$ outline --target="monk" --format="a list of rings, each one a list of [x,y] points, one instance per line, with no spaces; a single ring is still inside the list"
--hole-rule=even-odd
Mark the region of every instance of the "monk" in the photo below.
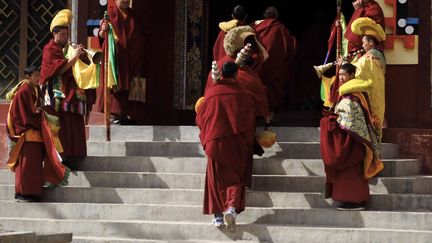
[[[135,101],[141,103],[146,102],[146,69],[147,65],[146,61],[147,55],[145,54],[146,40],[143,27],[132,8],[129,7],[131,0],[115,0],[115,4],[108,7],[108,15],[111,26],[116,39],[115,48],[115,57],[118,69],[117,72],[117,83],[112,89],[112,94],[110,97],[110,112],[115,117],[113,123],[123,125],[133,124],[134,109],[133,108],[136,104],[131,101]],[[97,110],[103,112],[104,92],[104,83],[97,91]],[[105,33],[109,31],[110,27],[107,23],[103,22],[100,29],[99,36],[103,42],[103,49],[108,44],[108,40],[104,39]]]
[[[268,101],[272,119],[280,106],[284,102],[285,96],[285,87],[287,82],[294,82],[289,77],[293,76],[294,69],[292,63],[296,50],[296,41],[294,37],[290,35],[289,31],[282,23],[278,21],[279,14],[275,7],[269,6],[264,13],[264,19],[256,21],[253,26],[257,34],[259,40],[267,51],[270,57],[263,63],[259,74],[267,90]]]
[[[251,67],[254,71],[258,73],[261,67],[263,62],[268,58],[268,54],[264,47],[259,42],[256,38],[256,35],[253,29],[249,26],[240,26],[232,29],[227,33],[224,39],[224,47],[226,55],[216,61],[220,70],[222,65],[227,62],[234,62],[236,58],[239,51],[247,44],[251,44],[251,48],[250,55],[252,55],[254,62],[253,66]],[[213,81],[211,77],[211,72],[210,72],[207,79],[205,90],[206,90],[213,85]]]
[[[85,91],[77,87],[71,68],[77,61],[81,55],[85,55],[84,46],[78,45],[74,53],[66,60],[64,50],[68,43],[69,31],[68,27],[70,20],[68,17],[60,17],[64,14],[71,14],[69,10],[64,13],[62,9],[54,18],[50,27],[53,37],[43,48],[41,73],[40,85],[41,83],[45,97],[45,109],[49,110],[60,118],[60,128],[59,136],[64,150],[62,154],[65,164],[71,167],[75,167],[71,161],[80,157],[84,157],[87,155],[86,144],[84,115],[86,115],[86,98]]]
[[[7,94],[7,99],[11,100],[11,103],[7,121],[7,130],[12,145],[7,164],[11,170],[15,172],[15,199],[20,202],[33,202],[38,201],[43,189],[44,182],[49,182],[53,184],[66,184],[69,173],[69,169],[62,165],[57,152],[51,130],[41,108],[41,92],[38,84],[40,76],[40,70],[34,66],[30,66],[25,69],[25,79],[20,82],[14,89]]]
[[[214,60],[218,61],[226,55],[223,44],[226,33],[233,28],[240,26],[246,25],[246,21],[247,15],[245,8],[241,5],[238,5],[233,8],[232,13],[232,20],[227,22],[223,22],[219,23],[219,28],[221,29],[218,35],[213,48],[213,60]]]
[[[356,0],[353,2],[354,12],[346,29],[345,37],[348,41],[348,51],[353,52],[362,48],[362,42],[361,37],[354,33],[351,28],[352,23],[357,19],[363,17],[367,17],[373,20],[382,27],[383,30],[385,30],[385,19],[383,11],[379,4],[374,0]],[[382,52],[384,49],[384,42],[378,47]]]
[[[339,99],[333,111],[335,112],[327,111],[325,116],[321,119],[320,126],[321,139],[320,144],[322,158],[325,166],[326,178],[326,196],[341,203],[337,208],[339,210],[365,210],[365,203],[370,197],[369,190],[368,179],[374,176],[383,169],[383,165],[380,159],[380,148],[376,143],[378,135],[373,128],[371,118],[371,111],[367,91],[371,89],[372,83],[361,79],[355,79],[356,67],[349,62],[341,66],[339,73],[339,80],[341,84],[339,88]]]
[[[205,100],[198,111],[196,118],[197,125],[200,129],[200,139],[208,159],[207,165],[203,209],[204,214],[214,214],[213,224],[217,227],[223,227],[225,222],[228,230],[235,230],[235,223],[236,215],[245,210],[245,184],[244,177],[247,164],[248,155],[250,152],[250,128],[248,124],[255,117],[251,108],[251,101],[248,95],[238,84],[235,78],[237,73],[237,65],[232,62],[226,62],[222,68],[222,79],[217,81],[207,92],[205,96]]]
[[[252,99],[253,103],[252,102],[254,113],[255,119],[252,120],[251,134],[253,141],[254,146],[251,149],[249,157],[249,161],[248,165],[246,169],[245,179],[246,187],[251,188],[252,183],[253,155],[254,154],[261,156],[264,152],[254,137],[256,128],[256,121],[264,118],[264,125],[265,129],[270,129],[270,113],[268,107],[266,89],[257,73],[252,69],[253,63],[253,59],[250,55],[246,55],[243,60],[244,61],[238,63],[239,66],[237,78],[238,83],[246,92]]]

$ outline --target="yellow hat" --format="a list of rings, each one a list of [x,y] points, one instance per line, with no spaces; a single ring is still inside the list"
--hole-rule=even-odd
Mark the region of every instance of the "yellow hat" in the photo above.
[[[50,32],[52,32],[54,27],[59,26],[68,27],[71,22],[72,18],[72,12],[68,9],[63,9],[56,14],[53,19],[50,26]]]
[[[237,50],[238,50],[242,49],[245,45],[244,40],[249,36],[255,36],[254,30],[249,26],[240,26],[229,30],[224,39],[224,49],[227,55],[233,56]]]
[[[385,32],[382,27],[373,20],[367,17],[361,17],[363,18],[359,18],[352,22],[351,29],[356,35],[362,36],[365,35],[369,35],[373,36],[380,42],[385,40],[386,36]]]

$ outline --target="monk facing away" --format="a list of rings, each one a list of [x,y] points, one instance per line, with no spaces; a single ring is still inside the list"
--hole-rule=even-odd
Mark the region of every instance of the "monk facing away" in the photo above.
[[[197,125],[200,129],[200,139],[208,159],[206,173],[206,180],[204,192],[203,214],[214,214],[213,224],[217,227],[222,227],[226,224],[228,230],[235,230],[235,221],[236,215],[245,210],[245,171],[247,166],[252,138],[251,139],[250,127],[254,117],[254,112],[252,108],[250,96],[239,86],[236,80],[237,66],[234,62],[227,62],[222,67],[222,79],[216,81],[207,91],[205,95],[205,100],[197,111],[196,121]]]

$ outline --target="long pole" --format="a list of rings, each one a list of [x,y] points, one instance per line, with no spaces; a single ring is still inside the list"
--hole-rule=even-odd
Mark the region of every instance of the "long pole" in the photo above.
[[[109,61],[109,48],[108,31],[105,31],[104,34],[105,45],[104,46],[104,99],[104,119],[106,130],[106,141],[110,141],[111,140],[110,135],[110,105],[109,107],[110,102],[109,98],[110,90],[108,85]],[[104,18],[104,22],[107,23],[109,22],[108,12],[106,11],[105,10]]]
[[[337,61],[341,57],[342,49],[342,39],[341,22],[340,24],[341,18],[341,14],[342,0],[338,0],[336,1],[337,7],[337,17],[336,34],[336,57]],[[330,96],[330,102],[332,103],[332,107],[330,108],[333,108],[337,101],[339,96],[338,94],[338,90],[340,85],[339,83],[339,79],[338,75],[340,66],[338,61],[336,65],[336,74],[334,84],[333,84]]]

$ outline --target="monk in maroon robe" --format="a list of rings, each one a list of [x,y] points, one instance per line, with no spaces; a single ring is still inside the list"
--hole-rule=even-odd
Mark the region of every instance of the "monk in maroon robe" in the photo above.
[[[53,27],[53,37],[47,45],[43,48],[40,84],[43,85],[43,91],[45,95],[45,102],[50,101],[44,109],[49,110],[60,118],[60,126],[59,137],[64,150],[62,156],[66,164],[73,167],[69,160],[75,157],[82,157],[87,156],[84,117],[87,112],[86,98],[84,90],[78,88],[71,69],[80,56],[85,54],[84,47],[79,45],[69,59],[66,59],[64,54],[63,49],[68,43],[68,27],[60,26]]]
[[[140,89],[135,81],[147,78],[147,55],[145,54],[146,40],[143,26],[138,19],[133,9],[129,7],[131,0],[115,0],[115,4],[109,4],[108,9],[109,20],[118,39],[116,46],[116,60],[118,68],[118,84],[113,89],[112,95],[110,97],[110,111],[115,117],[118,123],[123,124],[127,124],[129,119],[134,119],[134,112],[139,112],[138,102],[132,102],[132,100],[136,101],[145,102],[145,100],[138,100],[130,98],[130,94],[136,91],[143,92],[142,97],[145,97],[145,90]],[[102,82],[97,92],[97,110],[103,113],[104,93],[104,83]],[[108,23],[103,23],[98,37],[104,38],[105,32],[109,30]],[[102,49],[104,49],[108,41],[103,39]],[[104,73],[103,67],[101,72]],[[148,84],[144,83],[144,87]]]
[[[42,192],[44,182],[60,185],[66,185],[70,170],[63,165],[59,159],[54,139],[53,133],[41,108],[41,92],[38,84],[40,75],[40,71],[33,65],[25,69],[25,74],[26,78],[22,81],[11,91],[7,95],[7,99],[12,100],[9,111],[7,121],[7,130],[12,145],[7,164],[11,170],[15,172],[15,199],[22,202],[30,202],[37,201]]]
[[[244,7],[240,5],[238,5],[233,9],[232,14],[232,16],[233,20],[227,22],[223,22],[219,23],[219,28],[221,29],[218,35],[213,48],[213,60],[219,61],[222,58],[226,55],[224,47],[224,39],[227,32],[233,28],[240,26],[242,26],[246,24],[245,22],[247,17],[247,15],[246,11]]]
[[[266,89],[257,73],[252,69],[253,64],[253,60],[251,56],[247,55],[242,63],[239,63],[240,66],[238,72],[237,79],[238,83],[249,95],[252,99],[253,103],[252,103],[254,111],[255,119],[252,120],[251,135],[254,141],[253,140],[254,145],[251,149],[249,156],[249,162],[247,168],[246,167],[245,182],[247,187],[251,188],[252,183],[253,167],[253,153],[261,156],[264,152],[258,143],[255,138],[256,124],[256,120],[260,119],[264,119],[266,129],[269,129],[270,125],[270,114],[267,100],[267,96]]]
[[[284,101],[285,95],[285,86],[287,82],[293,82],[293,80],[289,80],[293,75],[294,70],[292,63],[296,50],[296,41],[294,37],[290,35],[289,31],[282,23],[277,20],[278,16],[278,12],[276,8],[272,7],[268,7],[264,14],[264,20],[255,21],[253,27],[257,34],[259,40],[267,51],[269,55],[268,59],[263,63],[259,74],[267,90],[267,94],[270,110],[273,114]]]
[[[245,184],[244,177],[247,164],[248,155],[250,152],[250,122],[255,117],[251,109],[250,98],[246,92],[240,87],[234,78],[237,70],[237,65],[232,62],[227,62],[222,69],[223,79],[219,81],[208,90],[205,96],[205,101],[199,108],[196,119],[197,125],[200,129],[200,139],[208,159],[206,175],[206,182],[204,196],[204,205],[203,210],[204,214],[214,214],[215,218],[213,222],[217,227],[224,226],[224,220],[229,230],[235,229],[235,219],[236,215],[244,210],[245,206]]]
[[[342,84],[339,89],[340,97],[334,109],[334,113],[327,110],[320,123],[320,142],[322,158],[325,166],[326,178],[326,197],[330,197],[335,201],[340,202],[339,210],[365,210],[364,204],[370,197],[369,191],[368,178],[378,173],[383,168],[380,158],[380,146],[376,145],[377,135],[373,130],[371,120],[369,103],[365,89],[365,80],[354,79],[356,67],[349,63],[341,66],[339,74],[339,79]],[[370,168],[377,168],[369,175]],[[380,166],[370,166],[371,164]]]
[[[38,86],[39,76],[39,70],[34,70],[26,75],[30,75],[29,79],[23,81],[16,93],[11,104],[9,115],[11,121],[8,128],[14,134],[22,134],[29,130],[41,131],[41,114],[40,105],[41,93]],[[42,194],[43,184],[43,169],[42,165],[44,157],[44,143],[25,141],[22,145],[18,159],[18,163],[15,169],[15,199],[22,201],[33,201]],[[11,136],[11,140],[15,143],[19,141]]]
[[[385,30],[385,19],[383,11],[378,3],[374,0],[356,0],[353,4],[355,10],[346,29],[345,37],[348,41],[348,51],[353,52],[362,48],[362,41],[361,37],[352,32],[351,25],[353,21],[361,17],[367,17],[373,20],[378,24]],[[384,42],[380,44],[379,48],[382,52],[384,49]]]

